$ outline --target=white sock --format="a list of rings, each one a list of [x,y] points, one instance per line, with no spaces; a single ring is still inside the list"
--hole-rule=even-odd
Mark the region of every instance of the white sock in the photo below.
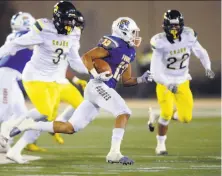
[[[23,135],[11,149],[14,151],[19,153],[20,155],[22,151],[28,144],[29,144],[34,142],[40,135],[40,131],[32,130],[28,130],[30,131],[26,131]]]
[[[111,147],[110,152],[119,153],[120,153],[120,148],[121,142],[123,138],[125,130],[126,129],[120,128],[114,128],[113,131],[112,136]]]
[[[11,149],[11,150],[8,151],[12,151],[12,150],[17,153],[21,154],[22,150],[25,148],[28,143],[22,136],[17,142]]]
[[[167,136],[166,135],[162,136],[157,135],[156,137],[157,139],[157,144],[158,146],[165,145],[165,141],[167,138]]]
[[[74,109],[72,106],[68,106],[62,113],[62,114],[59,115],[56,119],[56,121],[67,122],[71,117],[75,110]]]
[[[28,130],[27,132],[26,130],[21,138],[24,138],[28,143],[29,144],[33,143],[37,140],[40,135],[41,132],[36,130]]]

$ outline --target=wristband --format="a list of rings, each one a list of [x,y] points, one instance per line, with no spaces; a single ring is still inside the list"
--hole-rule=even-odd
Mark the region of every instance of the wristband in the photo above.
[[[90,74],[94,77],[96,77],[98,74],[95,68],[94,68],[90,70]]]

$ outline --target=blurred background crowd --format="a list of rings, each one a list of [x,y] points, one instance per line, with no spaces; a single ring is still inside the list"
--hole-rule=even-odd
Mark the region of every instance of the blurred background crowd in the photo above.
[[[120,16],[126,16],[130,17],[136,21],[141,30],[140,35],[143,39],[141,46],[137,50],[137,59],[133,66],[133,75],[140,75],[149,68],[152,52],[150,45],[150,40],[153,35],[162,31],[161,27],[163,18],[163,13],[169,9],[176,9],[182,12],[185,20],[185,26],[188,26],[192,28],[197,32],[199,41],[208,52],[212,63],[212,68],[215,72],[216,76],[214,80],[206,79],[204,70],[199,60],[194,56],[191,57],[190,66],[190,72],[193,79],[191,82],[191,88],[195,97],[219,97],[221,90],[221,8],[220,1],[115,1],[115,4],[111,1],[72,1],[75,6],[83,13],[86,21],[85,29],[81,38],[81,42],[80,55],[97,45],[100,38],[104,35],[110,34],[112,22]],[[1,28],[0,39],[0,45],[4,44],[7,35],[11,32],[10,25],[10,18],[16,13],[20,11],[29,12],[36,18],[52,18],[52,7],[58,1],[0,1],[0,24]],[[118,87],[118,91],[123,97],[130,98],[140,98],[155,97],[155,84],[152,83],[147,85],[145,84],[125,89],[120,84]]]

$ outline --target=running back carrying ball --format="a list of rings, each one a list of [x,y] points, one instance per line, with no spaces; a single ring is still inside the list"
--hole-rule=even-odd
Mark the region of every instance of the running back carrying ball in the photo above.
[[[107,75],[111,75],[112,73],[112,71],[108,63],[102,59],[96,59],[92,62],[94,62],[94,66],[98,73],[102,73],[103,72],[108,71],[111,73]]]

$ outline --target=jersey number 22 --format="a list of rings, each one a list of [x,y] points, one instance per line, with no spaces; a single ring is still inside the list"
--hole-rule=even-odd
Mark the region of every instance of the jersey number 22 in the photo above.
[[[182,58],[183,59],[179,60],[175,57],[171,57],[166,60],[170,63],[167,64],[167,68],[170,69],[175,69],[173,70],[182,69],[186,67],[186,64],[185,66],[183,65],[184,61],[188,59],[189,58],[189,54],[187,53],[185,53],[182,57]],[[176,68],[174,65],[174,63],[177,63],[175,62],[180,62],[180,64],[179,68]]]

